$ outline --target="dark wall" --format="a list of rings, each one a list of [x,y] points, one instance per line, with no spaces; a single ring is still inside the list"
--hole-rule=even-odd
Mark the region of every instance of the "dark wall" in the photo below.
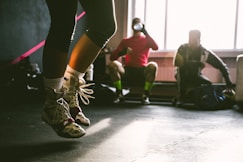
[[[0,67],[17,58],[31,49],[41,42],[46,38],[50,22],[50,19],[48,9],[46,5],[45,0],[1,0],[0,3],[0,23],[1,21],[0,30]],[[42,70],[42,54],[43,46],[37,50],[37,51],[30,55],[30,61],[33,63],[38,63],[38,64]],[[75,39],[72,44],[71,49],[74,43],[77,39],[83,32],[85,27],[85,21],[86,23],[85,16],[78,22],[76,32]],[[81,13],[83,9],[79,6],[77,13]]]

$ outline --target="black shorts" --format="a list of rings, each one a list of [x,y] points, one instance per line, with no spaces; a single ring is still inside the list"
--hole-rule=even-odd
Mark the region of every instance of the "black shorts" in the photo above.
[[[122,81],[123,85],[132,86],[143,86],[145,82],[145,74],[144,72],[146,67],[129,67],[125,66],[124,69],[125,67],[125,73],[122,77]]]

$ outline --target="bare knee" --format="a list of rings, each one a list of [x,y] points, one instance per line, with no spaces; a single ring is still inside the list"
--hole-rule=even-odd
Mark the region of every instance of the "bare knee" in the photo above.
[[[149,62],[145,70],[145,80],[149,82],[154,82],[155,79],[157,74],[158,66],[156,62]]]
[[[111,74],[112,73],[124,73],[124,69],[122,65],[119,61],[111,61],[107,66]]]
[[[146,68],[146,70],[147,72],[156,74],[158,69],[158,64],[155,62],[149,62]]]
[[[111,71],[116,71],[118,68],[118,66],[116,62],[115,61],[111,61],[107,66],[110,72]]]

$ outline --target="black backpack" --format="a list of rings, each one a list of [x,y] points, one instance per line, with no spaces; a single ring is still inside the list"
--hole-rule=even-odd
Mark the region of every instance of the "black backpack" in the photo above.
[[[226,98],[223,93],[224,88],[222,86],[212,85],[207,85],[203,86],[197,87],[190,91],[188,95],[191,97],[195,105],[198,109],[209,110],[225,109],[229,108],[230,105],[228,103]]]

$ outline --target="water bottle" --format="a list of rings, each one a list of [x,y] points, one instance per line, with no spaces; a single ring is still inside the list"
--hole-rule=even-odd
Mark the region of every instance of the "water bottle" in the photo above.
[[[143,24],[141,23],[137,23],[133,26],[134,30],[139,31],[141,31],[143,28]]]

